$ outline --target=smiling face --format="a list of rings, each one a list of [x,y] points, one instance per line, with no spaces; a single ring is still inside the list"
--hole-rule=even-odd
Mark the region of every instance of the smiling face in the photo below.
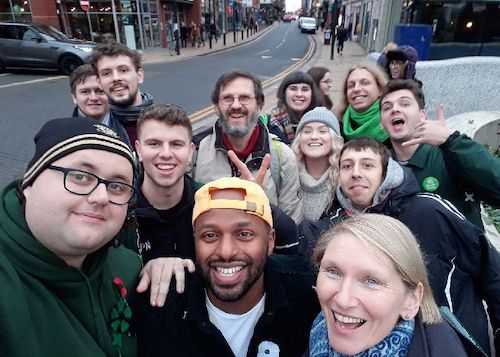
[[[404,70],[406,65],[405,61],[397,60],[391,60],[389,64],[391,79],[400,79],[404,78]]]
[[[136,150],[144,168],[144,180],[143,185],[153,188],[153,192],[161,188],[176,188],[181,189],[183,184],[183,178],[190,160],[193,154],[194,146],[191,142],[188,129],[179,125],[170,125],[154,119],[149,119],[142,123],[138,139],[135,144]]]
[[[304,126],[300,133],[300,138],[299,147],[304,156],[308,159],[318,159],[325,158],[328,160],[332,147],[332,140],[329,129],[325,124],[317,122],[312,122]]]
[[[116,106],[125,107],[136,106],[142,103],[139,87],[143,82],[144,78],[144,72],[142,68],[135,68],[131,58],[125,55],[112,56],[104,56],[97,61],[97,69],[99,81],[104,91],[109,98],[110,102]]]
[[[351,233],[341,232],[329,243],[320,264],[316,287],[319,300],[327,325],[329,342],[336,352],[349,355],[357,354],[375,345],[387,336],[392,330],[400,318],[407,315],[414,316],[414,293],[407,289],[389,257],[377,250],[369,248]]]
[[[402,89],[387,94],[385,95],[381,104],[381,124],[390,136],[391,141],[401,143],[412,139],[418,125],[420,121],[426,118],[425,110],[420,108],[412,92],[406,89]]]
[[[357,68],[351,72],[347,79],[347,90],[346,94],[348,102],[357,112],[361,113],[367,110],[376,100],[380,98],[382,92],[378,85],[374,76],[367,70],[363,68]]]
[[[384,179],[383,175],[383,171],[380,155],[369,149],[358,151],[347,149],[342,154],[340,161],[340,166],[339,183],[343,193],[351,200],[355,208],[362,211],[372,205],[374,196]]]
[[[329,95],[330,91],[332,87],[332,77],[330,72],[326,72],[322,79],[320,80],[319,84],[319,88],[325,95]]]
[[[294,113],[303,114],[310,105],[312,98],[312,90],[309,84],[303,83],[295,83],[288,86],[285,91],[285,97],[286,103],[289,109],[293,111]]]
[[[105,185],[101,184],[89,195],[81,196],[68,192],[64,187],[64,173],[46,168],[36,179],[31,186],[26,187],[23,192],[26,198],[26,209],[25,213],[27,224],[36,239],[71,266],[80,267],[83,261],[87,255],[97,250],[111,240],[120,231],[126,216],[128,205],[117,205],[110,203],[108,194]],[[101,150],[85,149],[70,154],[54,162],[53,165],[87,171],[104,179],[120,181],[131,185],[133,178],[132,166],[129,161],[120,155]]]
[[[254,85],[251,79],[240,77],[231,81],[220,89],[219,100],[216,106],[216,110],[219,116],[222,117],[222,131],[230,136],[240,137],[244,137],[251,134],[256,124],[261,107],[257,102],[255,96],[256,95]],[[243,97],[241,96],[252,97],[250,104],[241,104],[237,98]],[[225,105],[221,99],[225,97],[231,97],[235,98],[231,105]]]
[[[102,120],[108,111],[108,98],[104,92],[95,75],[93,75],[86,78],[82,83],[76,84],[74,94],[72,94],[74,104],[88,117],[98,120]]]
[[[231,209],[213,209],[201,214],[194,223],[194,230],[197,265],[208,287],[207,292],[212,303],[219,308],[230,313],[243,313],[251,309],[262,298],[264,291],[263,271],[268,255],[272,254],[274,246],[274,231],[260,218],[241,210]],[[213,199],[242,199],[242,193],[234,190],[225,190],[211,194]]]

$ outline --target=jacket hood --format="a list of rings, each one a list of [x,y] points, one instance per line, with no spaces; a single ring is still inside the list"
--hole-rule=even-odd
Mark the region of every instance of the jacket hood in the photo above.
[[[54,286],[59,286],[62,290],[66,290],[72,287],[77,289],[82,280],[82,271],[69,265],[49,250],[33,237],[24,217],[16,191],[16,183],[14,182],[0,191],[0,248],[16,265],[21,271],[37,278],[46,283]],[[87,257],[84,263],[85,275],[91,280],[99,274],[103,268],[102,262],[106,259],[108,253],[107,249],[101,249]]]
[[[340,185],[337,186],[336,191],[337,198],[342,207],[356,213],[360,213],[378,205],[389,197],[393,192],[397,192],[400,187],[405,181],[407,175],[409,174],[413,175],[411,171],[407,173],[404,168],[391,158],[389,158],[387,170],[385,178],[376,192],[373,199],[372,206],[369,207],[362,211],[359,210],[354,207],[351,200],[347,197],[345,195],[341,189]],[[418,182],[417,184],[417,193],[418,191]]]

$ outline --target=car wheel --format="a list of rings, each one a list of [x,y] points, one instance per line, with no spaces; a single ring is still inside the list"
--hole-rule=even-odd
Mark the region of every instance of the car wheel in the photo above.
[[[69,75],[78,67],[84,63],[78,58],[74,56],[68,55],[69,56],[64,56],[60,61],[60,70],[63,74],[68,75]]]

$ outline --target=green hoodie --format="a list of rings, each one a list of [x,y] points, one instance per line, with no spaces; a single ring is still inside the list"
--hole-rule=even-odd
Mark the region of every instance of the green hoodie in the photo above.
[[[113,281],[115,277],[121,278],[128,292],[127,299],[134,293],[141,262],[135,253],[122,247],[116,248],[104,248],[86,257],[83,269],[77,269],[68,265],[45,247],[33,237],[24,218],[16,192],[15,182],[0,191],[0,349],[2,356],[53,356],[57,357],[70,356],[136,356],[136,341],[135,336],[123,334],[121,347],[113,346],[111,323],[111,313],[115,305],[121,298]]]

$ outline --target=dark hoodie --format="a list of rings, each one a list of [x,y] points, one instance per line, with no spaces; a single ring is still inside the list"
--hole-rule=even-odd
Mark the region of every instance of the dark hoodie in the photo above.
[[[116,248],[102,248],[86,257],[82,269],[71,267],[50,251],[32,236],[24,217],[16,191],[15,182],[0,191],[0,284],[3,290],[0,294],[0,351],[2,356],[117,356],[136,356],[136,341],[133,335],[122,334],[122,348],[113,346],[111,322],[111,313],[116,303],[122,300],[113,282],[115,277],[120,277],[128,291],[127,300],[133,295],[141,263],[136,254],[122,247]]]
[[[142,102],[140,105],[127,107],[121,107],[111,104],[110,105],[110,112],[114,119],[118,120],[122,124],[126,131],[129,137],[131,143],[134,145],[137,138],[137,133],[136,126],[137,120],[142,111],[153,104],[154,100],[153,96],[148,93],[141,93]]]
[[[495,332],[500,326],[500,256],[498,252],[478,229],[471,223],[450,203],[437,195],[420,192],[418,183],[410,169],[402,167],[393,160],[389,159],[386,176],[375,196],[373,205],[364,210],[364,212],[382,214],[394,217],[403,223],[410,229],[417,239],[426,259],[431,288],[438,306],[448,306],[483,349],[489,353],[488,320],[481,301],[486,300],[489,311],[489,316]],[[325,218],[331,226],[340,220],[361,212],[353,208],[352,203],[338,186],[335,202]],[[474,351],[469,351],[469,356],[475,356]]]

